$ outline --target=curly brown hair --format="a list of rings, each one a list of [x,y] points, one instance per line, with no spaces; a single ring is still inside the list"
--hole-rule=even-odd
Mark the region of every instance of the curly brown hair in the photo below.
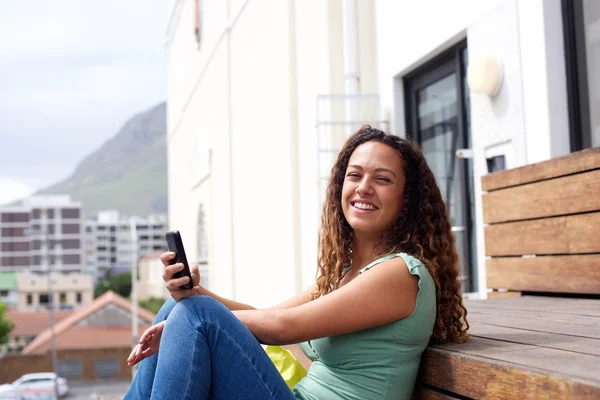
[[[338,288],[346,266],[351,265],[352,230],[343,213],[341,201],[342,189],[349,160],[355,149],[362,144],[371,141],[377,141],[397,150],[400,155],[406,179],[404,194],[404,204],[399,219],[382,237],[375,252],[382,255],[399,252],[410,254],[423,262],[435,282],[437,306],[436,320],[432,339],[437,342],[463,342],[467,340],[469,324],[466,319],[467,311],[463,304],[458,273],[458,257],[446,207],[433,173],[428,165],[420,148],[415,143],[365,125],[349,138],[340,152],[332,170],[326,193],[319,236],[317,283],[316,291],[312,295],[313,299],[325,295]]]

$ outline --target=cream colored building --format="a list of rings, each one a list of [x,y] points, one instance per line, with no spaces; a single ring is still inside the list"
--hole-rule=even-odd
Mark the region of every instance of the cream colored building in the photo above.
[[[76,273],[68,274],[51,273],[54,304],[56,308],[79,308],[87,305],[92,302],[94,286],[93,279],[91,275]],[[48,278],[46,274],[39,274],[23,272],[17,274],[17,287],[18,297],[16,309],[19,311],[34,311],[47,309],[50,302]]]
[[[474,297],[486,296],[484,246],[480,178],[490,172],[537,162],[600,144],[600,2],[593,0],[431,0],[409,1],[385,0],[170,0],[166,45],[168,61],[168,138],[169,226],[182,232],[189,259],[205,261],[211,290],[262,307],[284,299],[313,284],[316,267],[317,233],[325,178],[332,159],[346,137],[365,121],[419,142],[447,200],[460,255],[462,287]]]
[[[149,299],[153,297],[158,298],[166,299],[169,297],[169,293],[165,285],[163,278],[164,267],[159,258],[160,253],[156,253],[141,258],[138,264],[138,277],[137,292],[138,300],[141,301]]]

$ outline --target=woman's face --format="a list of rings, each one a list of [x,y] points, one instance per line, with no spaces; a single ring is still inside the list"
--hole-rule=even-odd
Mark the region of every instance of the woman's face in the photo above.
[[[370,141],[358,146],[351,155],[346,172],[343,185],[341,202],[344,215],[349,224],[355,232],[372,236],[380,236],[398,220],[403,206],[404,190],[406,180],[400,154],[394,149],[380,142]]]

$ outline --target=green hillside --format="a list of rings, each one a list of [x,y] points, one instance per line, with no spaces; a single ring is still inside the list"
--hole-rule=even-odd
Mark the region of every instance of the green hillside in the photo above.
[[[102,145],[99,149],[82,160],[69,178],[39,192],[38,194],[70,194],[73,200],[82,203],[86,215],[92,215],[102,209],[115,209],[127,214],[167,213],[167,207],[166,121],[166,104],[162,103],[149,110],[132,117],[115,136]]]

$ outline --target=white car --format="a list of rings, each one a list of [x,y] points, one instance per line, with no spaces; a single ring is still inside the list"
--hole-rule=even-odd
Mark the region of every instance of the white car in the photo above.
[[[0,385],[0,399],[31,399],[39,400],[54,399],[54,380],[57,374],[51,373],[30,373],[22,376],[11,384]],[[58,397],[65,397],[69,391],[67,380],[59,376],[57,377]]]

